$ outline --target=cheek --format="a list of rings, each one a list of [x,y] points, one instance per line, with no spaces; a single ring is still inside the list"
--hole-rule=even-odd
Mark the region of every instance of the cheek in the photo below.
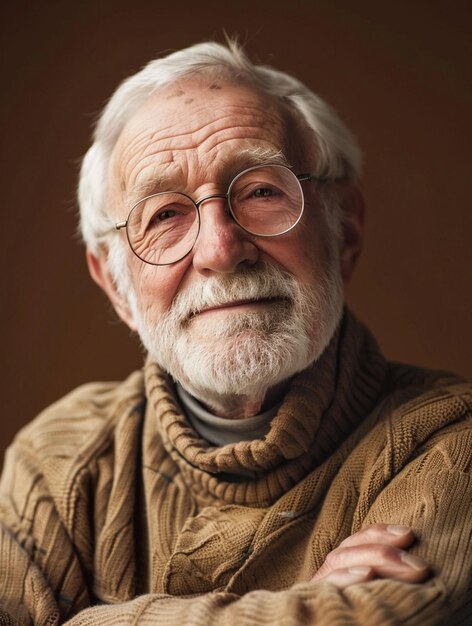
[[[182,269],[175,266],[153,266],[142,262],[138,259],[130,262],[133,286],[137,297],[139,309],[143,313],[151,310],[154,316],[162,314],[168,311],[177,292],[182,279]]]
[[[299,249],[307,265],[306,271],[318,275],[326,270],[336,256],[335,248],[336,244],[333,234],[320,213],[320,208],[307,207],[310,212],[307,212],[306,221],[301,226]]]
[[[301,223],[291,232],[274,239],[261,242],[260,248],[269,261],[271,259],[299,280],[309,284],[316,282],[323,270],[325,258],[325,247],[322,233],[307,223]]]

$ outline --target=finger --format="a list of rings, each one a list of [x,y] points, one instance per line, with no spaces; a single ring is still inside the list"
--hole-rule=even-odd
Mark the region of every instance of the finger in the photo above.
[[[386,544],[367,544],[362,546],[345,547],[336,549],[328,555],[323,565],[314,576],[314,581],[328,576],[331,572],[341,569],[363,567],[371,567],[376,577],[390,578],[407,582],[421,582],[429,576],[430,570],[429,564],[422,559],[408,552]]]
[[[331,572],[326,576],[321,579],[325,582],[329,582],[339,588],[342,589],[354,584],[358,584],[369,581],[375,577],[374,571],[369,567],[355,567],[351,568],[347,568],[335,570]]]
[[[341,543],[339,547],[350,547],[368,544],[386,543],[401,548],[406,548],[414,542],[415,536],[412,530],[407,526],[402,525],[378,523],[367,527],[348,537]]]

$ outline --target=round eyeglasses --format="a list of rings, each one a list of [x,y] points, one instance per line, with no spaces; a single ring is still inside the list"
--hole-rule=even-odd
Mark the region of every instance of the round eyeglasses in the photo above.
[[[281,165],[270,164],[248,168],[237,175],[230,184],[226,194],[215,194],[207,196],[197,202],[185,193],[169,191],[152,194],[142,199],[133,206],[126,221],[116,223],[115,228],[119,230],[125,227],[129,244],[134,254],[146,263],[159,266],[176,263],[188,255],[194,246],[200,230],[200,207],[206,201],[213,198],[221,198],[226,200],[226,211],[239,226],[248,233],[261,237],[275,237],[288,232],[298,224],[303,214],[304,206],[304,198],[301,182],[315,180],[322,183],[326,180],[306,174],[296,175],[288,167]]]

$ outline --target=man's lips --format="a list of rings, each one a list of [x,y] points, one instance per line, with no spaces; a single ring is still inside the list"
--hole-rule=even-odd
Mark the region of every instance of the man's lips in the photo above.
[[[250,306],[269,305],[277,302],[286,301],[287,298],[279,296],[281,297],[275,297],[252,299],[244,299],[232,301],[220,305],[214,306],[204,307],[193,315],[198,315],[210,312],[229,309],[246,306]]]

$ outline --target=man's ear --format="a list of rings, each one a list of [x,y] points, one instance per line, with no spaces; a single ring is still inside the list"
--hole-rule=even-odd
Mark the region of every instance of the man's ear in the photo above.
[[[346,285],[350,280],[352,275],[363,245],[365,206],[363,196],[361,191],[358,185],[354,183],[348,183],[343,190],[341,206],[342,216],[342,225],[340,257],[341,273],[343,281]]]
[[[129,306],[128,300],[118,291],[117,286],[110,272],[108,265],[108,253],[105,249],[101,251],[97,257],[90,249],[86,249],[86,258],[90,274],[92,278],[106,294],[111,302],[115,310],[118,315],[132,331],[136,331],[136,327],[133,315]]]

